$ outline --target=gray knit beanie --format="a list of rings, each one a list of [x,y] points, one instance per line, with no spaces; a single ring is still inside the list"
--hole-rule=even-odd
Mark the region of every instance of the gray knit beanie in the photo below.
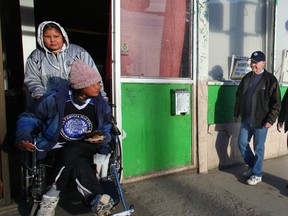
[[[102,78],[99,72],[95,69],[91,67],[84,62],[80,60],[77,60],[72,63],[72,64],[68,80],[70,84],[73,89],[82,89],[90,86],[96,83],[99,83],[102,79]]]

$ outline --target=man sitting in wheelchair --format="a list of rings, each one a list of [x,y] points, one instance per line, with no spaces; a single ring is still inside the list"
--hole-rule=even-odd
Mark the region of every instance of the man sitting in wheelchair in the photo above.
[[[55,162],[53,166],[53,176],[54,182],[48,191],[43,195],[37,215],[55,215],[55,209],[59,200],[59,194],[64,188],[67,182],[71,177],[76,182],[78,191],[82,194],[86,203],[92,207],[92,212],[97,216],[110,214],[111,209],[114,205],[114,201],[109,195],[105,194],[96,176],[95,170],[91,166],[91,160],[95,154],[100,156],[102,161],[110,151],[108,143],[111,138],[110,130],[111,128],[111,108],[104,100],[100,93],[102,79],[100,73],[89,66],[81,60],[77,60],[73,62],[69,76],[70,88],[66,87],[61,89],[56,89],[48,93],[30,109],[20,115],[17,124],[16,141],[20,149],[31,151],[37,151],[37,159],[44,159],[48,153],[56,152]],[[32,132],[36,127],[41,127],[41,131],[38,135],[36,147],[33,143]]]

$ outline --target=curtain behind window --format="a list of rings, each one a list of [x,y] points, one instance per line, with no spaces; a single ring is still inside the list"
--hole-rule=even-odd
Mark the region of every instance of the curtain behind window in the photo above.
[[[189,77],[191,72],[187,72],[182,73],[183,68],[188,71],[187,65],[189,64],[187,56],[183,58],[183,55],[188,55],[188,53],[183,51],[185,47],[189,46],[188,34],[187,34],[190,20],[186,18],[188,9],[186,0],[127,0],[121,0],[121,7],[121,76],[140,77]]]

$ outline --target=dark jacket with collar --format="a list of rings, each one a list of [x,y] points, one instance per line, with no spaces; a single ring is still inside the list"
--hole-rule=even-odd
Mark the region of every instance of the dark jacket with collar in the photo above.
[[[251,122],[252,127],[263,127],[266,122],[270,123],[272,126],[277,119],[280,111],[281,105],[281,100],[280,89],[278,81],[274,75],[265,70],[264,71],[262,77],[258,83],[254,93],[252,97]],[[243,120],[245,116],[245,97],[247,90],[249,86],[250,79],[254,72],[251,71],[244,76],[241,81],[238,87],[236,94],[236,101],[234,111],[234,117],[238,118],[239,114]]]
[[[285,94],[282,101],[280,115],[279,113],[278,123],[282,123],[283,124],[284,122],[284,132],[286,133],[288,130],[288,90],[286,90]]]

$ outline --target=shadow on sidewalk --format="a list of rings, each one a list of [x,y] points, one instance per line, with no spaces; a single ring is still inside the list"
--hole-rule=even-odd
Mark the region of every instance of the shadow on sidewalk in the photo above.
[[[288,197],[288,183],[287,179],[271,174],[267,172],[263,172],[262,182],[267,184],[268,186],[268,190],[269,190],[273,189],[270,187],[272,187],[278,190],[281,195]],[[224,169],[222,169],[219,171],[229,173],[235,176],[240,183],[247,184],[247,180],[243,175],[243,174],[247,169],[248,168],[244,165],[238,165]],[[287,172],[288,170],[287,171],[284,172]]]
[[[288,197],[288,196],[287,179],[285,179],[278,177],[274,175],[268,174],[270,173],[263,172],[263,182],[275,188],[284,196]]]

